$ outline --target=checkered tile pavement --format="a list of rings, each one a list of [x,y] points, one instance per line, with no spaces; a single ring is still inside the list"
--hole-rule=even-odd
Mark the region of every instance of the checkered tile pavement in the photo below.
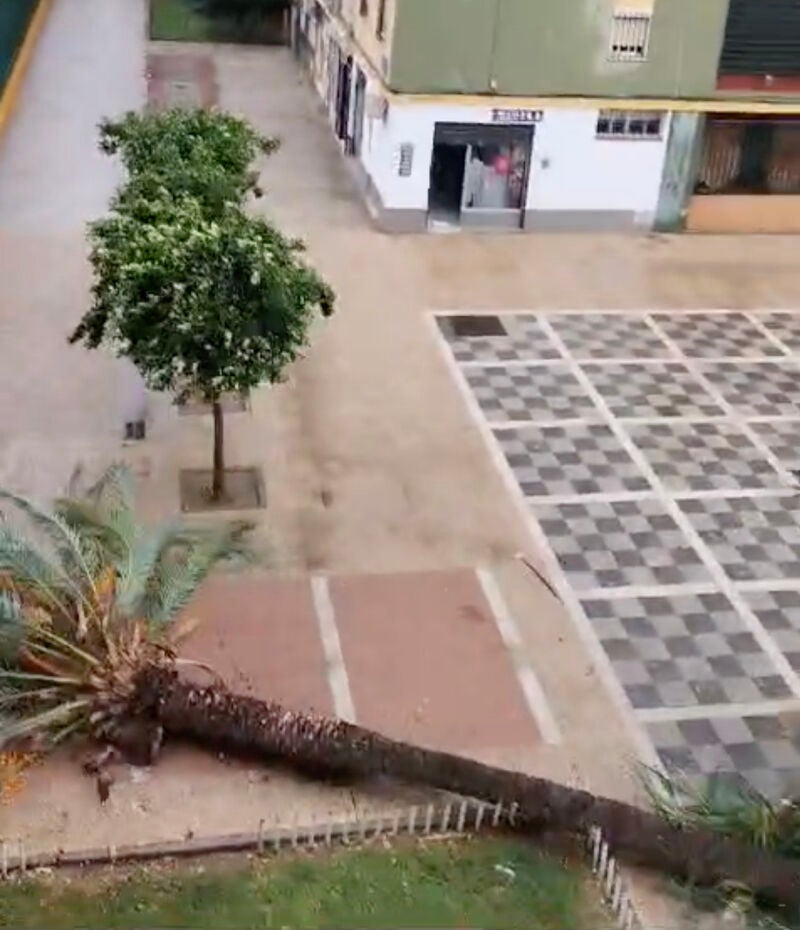
[[[759,321],[773,337],[777,338],[789,351],[795,354],[800,353],[800,314],[787,312],[770,312],[758,315]]]
[[[669,491],[706,491],[722,489],[780,488],[782,479],[761,452],[736,424],[724,422],[662,422],[632,425],[629,430],[631,437]]]
[[[800,364],[794,360],[780,362],[737,362],[703,363],[700,367],[701,372],[738,414],[747,417],[796,417],[800,411]]]
[[[544,503],[531,504],[532,510],[544,532],[571,586],[580,592],[640,585],[675,585],[711,581],[708,572],[694,549],[661,501],[653,497],[634,501],[592,501],[560,504]]]
[[[647,724],[646,729],[665,768],[693,777],[719,777],[745,783],[773,799],[800,796],[800,720],[789,713],[735,717],[721,716]]]
[[[549,314],[546,319],[575,359],[610,359],[667,358],[670,354],[669,348],[648,324],[646,320],[633,314],[615,314],[593,313],[573,314]]]
[[[600,672],[615,677],[663,764],[697,777],[717,776],[742,780],[773,797],[800,792],[800,474],[795,493],[790,472],[800,468],[800,313],[672,313],[643,311],[639,313],[508,313],[438,322],[464,385],[489,423],[496,450],[515,481],[558,569],[556,578],[599,642],[608,662]]]
[[[530,361],[557,359],[562,357],[534,315],[522,314],[501,314],[497,316],[499,334],[489,335],[463,335],[459,330],[459,317],[440,317],[437,322],[456,360],[461,363],[511,361],[519,360]]]
[[[530,497],[554,497],[597,493],[634,492],[650,490],[650,486],[612,431],[606,425],[577,423],[572,425],[495,429],[494,435],[523,493]]]
[[[566,365],[552,364],[548,365],[490,366],[463,369],[464,375],[485,416],[490,422],[531,421],[552,421],[590,418],[599,418],[594,404]]]
[[[634,418],[711,417],[722,415],[723,410],[702,385],[688,370],[684,364],[677,362],[657,362],[645,364],[629,364],[608,362],[583,364],[582,368],[614,414],[621,419]]]
[[[800,469],[800,420],[778,420],[780,421],[762,422],[752,424],[752,429],[778,460],[784,469],[788,471],[795,471]]]
[[[784,356],[783,350],[774,344],[757,326],[742,313],[716,313],[712,314],[692,314],[688,317],[682,314],[653,314],[653,321],[678,347],[689,358],[765,357]]]
[[[731,581],[773,580],[796,579],[800,587],[800,496],[792,494],[783,496],[713,498],[686,500],[680,501],[680,507]]]
[[[582,605],[634,708],[676,707],[754,702],[791,696],[790,689],[723,593],[681,594],[630,598],[585,600]]]

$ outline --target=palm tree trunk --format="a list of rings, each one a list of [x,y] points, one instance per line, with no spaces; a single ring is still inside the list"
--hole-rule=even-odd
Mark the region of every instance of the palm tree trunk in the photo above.
[[[180,679],[174,671],[156,668],[146,670],[138,679],[136,712],[156,717],[166,734],[268,760],[278,759],[300,770],[320,774],[366,778],[382,775],[495,803],[499,801],[518,803],[520,822],[533,829],[584,834],[593,826],[600,826],[616,854],[627,862],[653,868],[706,886],[726,880],[741,881],[762,896],[785,904],[800,905],[800,868],[797,863],[721,837],[709,831],[676,829],[656,815],[639,808],[537,777],[485,765],[477,761],[392,740],[370,730],[343,721],[289,710],[278,704],[235,694],[218,687],[197,687]]]
[[[219,501],[225,494],[224,479],[224,421],[221,401],[217,398],[212,403],[212,408],[214,431],[212,486],[211,496],[213,501]]]

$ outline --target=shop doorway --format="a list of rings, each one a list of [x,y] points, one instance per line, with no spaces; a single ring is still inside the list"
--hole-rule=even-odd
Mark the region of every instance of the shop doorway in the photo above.
[[[495,228],[521,228],[524,224],[524,215],[529,181],[533,134],[533,126],[481,124],[437,123],[435,127],[429,193],[429,217],[432,222],[444,221],[466,227]]]
[[[429,216],[432,221],[458,225],[460,221],[461,208],[467,149],[465,144],[441,142],[434,144],[431,164],[429,194]]]

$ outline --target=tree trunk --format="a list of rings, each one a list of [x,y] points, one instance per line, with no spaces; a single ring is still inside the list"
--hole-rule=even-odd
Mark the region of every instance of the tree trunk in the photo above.
[[[386,776],[487,801],[517,802],[520,821],[530,828],[584,834],[599,825],[617,856],[630,863],[653,868],[679,878],[710,886],[726,880],[743,882],[764,898],[788,905],[800,906],[800,864],[721,837],[709,831],[675,829],[657,815],[629,805],[537,777],[484,765],[477,761],[392,740],[377,733],[343,721],[289,710],[278,704],[235,694],[218,687],[197,687],[180,679],[173,670],[147,669],[138,680],[136,712],[154,715],[167,734],[267,760],[279,759],[301,771],[357,778]]]
[[[211,494],[212,500],[217,501],[221,500],[225,493],[224,456],[224,426],[223,411],[221,402],[219,397],[212,402],[214,432],[212,487]]]

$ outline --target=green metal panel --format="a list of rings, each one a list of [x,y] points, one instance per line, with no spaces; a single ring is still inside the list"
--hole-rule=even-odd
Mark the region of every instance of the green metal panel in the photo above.
[[[656,0],[648,56],[645,62],[609,62],[607,52],[614,5],[612,0],[398,0],[397,34],[392,57],[392,86],[408,92],[444,91],[538,95],[701,97],[713,94],[729,0]]]
[[[398,0],[396,11],[389,83],[393,88],[407,92],[462,93],[485,91],[489,85],[496,14],[500,0]]]
[[[661,232],[672,232],[681,230],[684,226],[686,209],[693,190],[698,170],[698,165],[703,136],[703,115],[696,113],[673,113],[670,122],[670,133],[668,141],[654,229]]]
[[[37,0],[0,0],[0,92],[10,73],[19,46],[22,42],[30,19],[37,4]]]

